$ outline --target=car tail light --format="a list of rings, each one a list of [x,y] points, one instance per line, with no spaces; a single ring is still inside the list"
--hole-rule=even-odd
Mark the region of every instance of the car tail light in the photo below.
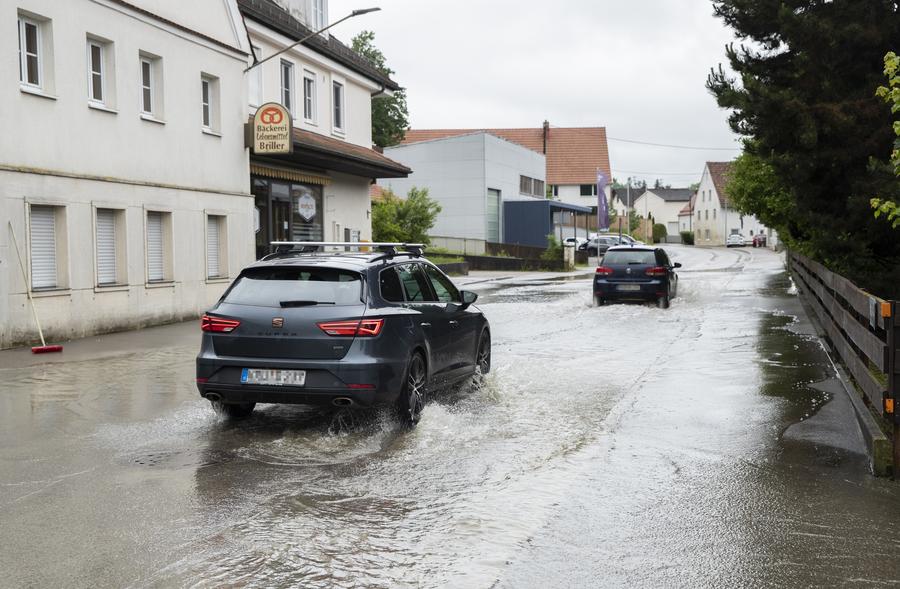
[[[611,276],[614,272],[612,268],[600,266],[596,268],[596,273],[597,275],[606,276]]]
[[[667,273],[666,267],[658,266],[656,267],[651,267],[646,270],[646,275],[651,276],[665,276]]]
[[[347,384],[347,389],[360,390],[365,390],[376,389],[374,384],[351,383],[353,384]]]
[[[229,333],[231,332],[240,325],[240,321],[238,320],[221,317],[211,316],[204,314],[201,319],[201,329],[205,332],[220,332]]]
[[[371,337],[377,336],[381,331],[384,323],[384,319],[362,319],[355,320],[317,323],[318,327],[327,334],[331,336],[348,336]]]

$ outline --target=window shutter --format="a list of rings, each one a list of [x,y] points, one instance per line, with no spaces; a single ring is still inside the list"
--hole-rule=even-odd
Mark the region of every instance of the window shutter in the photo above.
[[[99,285],[112,284],[117,284],[116,265],[116,242],[115,219],[115,211],[110,209],[98,209],[96,223],[96,246],[97,268],[97,280]]]
[[[162,213],[158,212],[148,212],[147,217],[147,244],[148,278],[151,281],[161,281],[165,279],[164,270],[163,237],[163,224]]]
[[[57,283],[55,216],[54,207],[46,206],[32,206],[30,220],[31,244],[31,261],[32,289],[45,288],[55,288]]]
[[[213,216],[207,216],[207,253],[208,277],[212,278],[221,276],[219,268],[219,225],[217,217]]]

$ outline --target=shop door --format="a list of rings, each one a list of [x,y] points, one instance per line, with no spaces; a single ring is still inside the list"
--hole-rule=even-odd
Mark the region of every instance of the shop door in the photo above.
[[[288,201],[273,200],[272,203],[273,232],[272,241],[291,241],[290,232],[291,203]]]

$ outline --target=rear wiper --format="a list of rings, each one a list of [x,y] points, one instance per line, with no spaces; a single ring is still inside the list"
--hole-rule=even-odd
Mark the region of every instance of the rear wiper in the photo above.
[[[309,306],[320,305],[332,305],[336,303],[329,301],[300,300],[290,300],[288,301],[280,301],[280,305],[282,308],[293,307]]]

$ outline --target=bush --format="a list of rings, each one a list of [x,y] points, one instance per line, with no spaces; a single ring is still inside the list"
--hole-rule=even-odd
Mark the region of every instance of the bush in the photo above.
[[[541,255],[541,260],[548,262],[555,262],[563,260],[563,247],[553,234],[549,234],[547,237],[547,248]]]
[[[373,242],[400,242],[429,244],[427,233],[434,225],[437,216],[441,209],[439,204],[428,197],[428,190],[414,187],[409,192],[406,199],[401,199],[388,189],[384,191],[382,201],[372,202],[372,220]]]
[[[683,244],[688,245],[694,245],[694,233],[691,231],[681,231],[680,233]]]
[[[667,229],[665,225],[657,223],[653,225],[652,231],[653,241],[655,243],[659,243],[665,240],[665,239],[668,234]]]

